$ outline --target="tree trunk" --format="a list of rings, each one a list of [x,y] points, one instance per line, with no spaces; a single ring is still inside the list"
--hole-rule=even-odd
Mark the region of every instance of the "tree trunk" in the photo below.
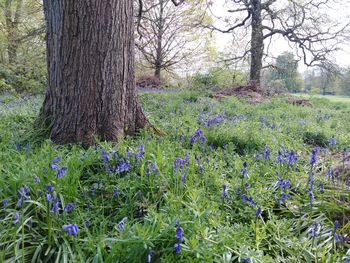
[[[262,19],[261,14],[262,10],[261,5],[261,0],[252,0],[252,20],[251,25],[252,29],[251,38],[251,48],[250,52],[251,54],[250,77],[250,81],[260,85],[260,80],[262,67],[262,63],[264,47],[264,39],[262,25]]]
[[[155,70],[155,77],[159,79],[160,79],[161,75],[162,61],[163,60],[162,56],[162,52],[163,46],[162,47],[164,28],[164,16],[163,18],[164,12],[164,0],[159,0],[159,9],[160,7],[159,13],[157,29],[157,46],[156,51]]]
[[[17,51],[20,44],[19,35],[19,25],[21,22],[23,7],[23,0],[17,0],[16,3],[16,7],[14,15],[12,17],[12,4],[13,0],[6,0],[4,6],[4,12],[6,28],[7,38],[7,46],[8,62],[11,64],[16,62],[17,58]]]
[[[89,145],[94,144],[96,137],[104,140],[115,141],[126,133],[132,135],[140,128],[144,127],[148,122],[142,111],[141,107],[136,95],[134,79],[134,13],[132,0],[44,0],[44,8],[47,30],[47,46],[48,86],[45,98],[38,121],[49,129],[51,139],[58,144],[77,142]]]

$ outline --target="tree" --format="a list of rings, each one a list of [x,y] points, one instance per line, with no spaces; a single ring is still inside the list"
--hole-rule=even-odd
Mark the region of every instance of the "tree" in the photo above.
[[[225,33],[235,32],[239,29],[245,29],[248,33],[250,30],[250,40],[243,55],[231,59],[235,60],[240,59],[250,54],[250,80],[260,83],[260,77],[263,66],[263,59],[265,54],[265,42],[275,36],[279,35],[294,45],[306,65],[313,65],[320,61],[324,61],[331,52],[337,49],[337,45],[342,39],[346,37],[344,30],[350,26],[348,22],[342,24],[338,21],[331,21],[326,13],[334,1],[330,0],[290,0],[286,1],[268,0],[227,0],[228,8],[228,12],[233,15],[224,21],[229,27],[224,29],[211,25],[205,27]],[[212,5],[212,0],[208,5]]]
[[[350,68],[347,68],[343,74],[341,78],[341,92],[343,95],[350,96]]]
[[[35,1],[27,0],[0,0],[0,5],[3,11],[3,17],[0,22],[2,26],[3,32],[2,32],[5,36],[5,38],[8,61],[11,64],[17,61],[17,55],[19,47],[29,40],[41,35],[44,33],[44,28],[43,24],[41,20],[41,5]]]
[[[270,78],[269,76],[270,81],[277,81],[277,80],[281,82],[283,87],[288,91],[292,92],[296,92],[301,90],[302,86],[300,74],[298,72],[298,62],[295,58],[293,53],[289,52],[284,52],[278,56],[274,65],[270,72]]]
[[[196,55],[200,44],[196,39],[194,20],[200,16],[200,12],[199,4],[187,4],[177,8],[174,8],[171,0],[148,0],[143,3],[140,21],[138,28],[139,38],[136,39],[136,45],[143,58],[147,63],[148,67],[154,70],[154,77],[160,78],[162,70],[171,70],[175,65],[188,60]]]
[[[43,125],[49,132],[50,138],[56,143],[66,143],[79,142],[89,145],[94,143],[96,137],[106,140],[115,141],[125,134],[133,135],[138,129],[147,125],[148,121],[143,112],[135,92],[134,75],[134,12],[133,1],[129,0],[74,0],[44,0],[44,10],[47,32],[47,46],[48,86],[43,105],[37,121],[37,125]]]

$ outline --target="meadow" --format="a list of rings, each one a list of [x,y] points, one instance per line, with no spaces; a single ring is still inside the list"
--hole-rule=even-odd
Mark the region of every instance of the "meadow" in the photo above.
[[[140,95],[145,110],[153,123],[166,134],[161,137],[146,128],[135,138],[125,138],[117,144],[102,142],[88,149],[78,145],[55,145],[48,140],[42,140],[38,131],[34,130],[32,125],[43,101],[41,95],[24,98],[0,97],[0,262],[206,262],[349,262],[350,205],[349,179],[350,115],[350,104],[332,102],[326,99],[312,98],[313,107],[304,107],[287,104],[284,97],[273,98],[268,102],[250,106],[240,99],[231,97],[218,102],[209,93],[183,92],[145,92]]]

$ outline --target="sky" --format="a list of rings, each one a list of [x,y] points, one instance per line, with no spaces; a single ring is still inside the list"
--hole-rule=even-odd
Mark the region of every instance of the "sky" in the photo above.
[[[346,17],[350,18],[350,0],[338,0],[338,4],[334,5],[326,10],[324,10],[331,18],[339,22],[344,22]],[[350,66],[350,41],[346,44],[342,45],[340,51],[336,51],[333,55],[334,61],[338,64],[344,67]],[[274,57],[276,57],[285,51],[293,51],[289,46],[287,41],[282,38],[284,37],[277,37],[279,38],[274,38],[270,48],[270,53],[272,53]],[[230,0],[212,0],[211,2],[213,3],[211,8],[213,15],[214,15],[222,19],[232,16],[227,10],[227,7],[225,7],[225,1],[232,1]],[[215,33],[216,45],[219,51],[223,51],[228,49],[233,47],[230,47],[230,43],[232,40],[232,35],[228,34],[220,33]],[[216,25],[221,28],[225,28],[224,23],[216,19]],[[306,70],[307,68],[303,63],[299,63],[299,70],[302,71]]]

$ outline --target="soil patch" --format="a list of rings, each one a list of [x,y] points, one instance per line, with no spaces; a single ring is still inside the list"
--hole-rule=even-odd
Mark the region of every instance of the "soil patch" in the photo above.
[[[266,99],[264,96],[262,89],[257,85],[253,83],[251,83],[251,84],[229,88],[218,92],[214,95],[214,98],[221,100],[225,98],[230,96],[243,97],[247,97],[249,98],[245,101],[250,104],[254,104],[261,103],[266,101]]]

